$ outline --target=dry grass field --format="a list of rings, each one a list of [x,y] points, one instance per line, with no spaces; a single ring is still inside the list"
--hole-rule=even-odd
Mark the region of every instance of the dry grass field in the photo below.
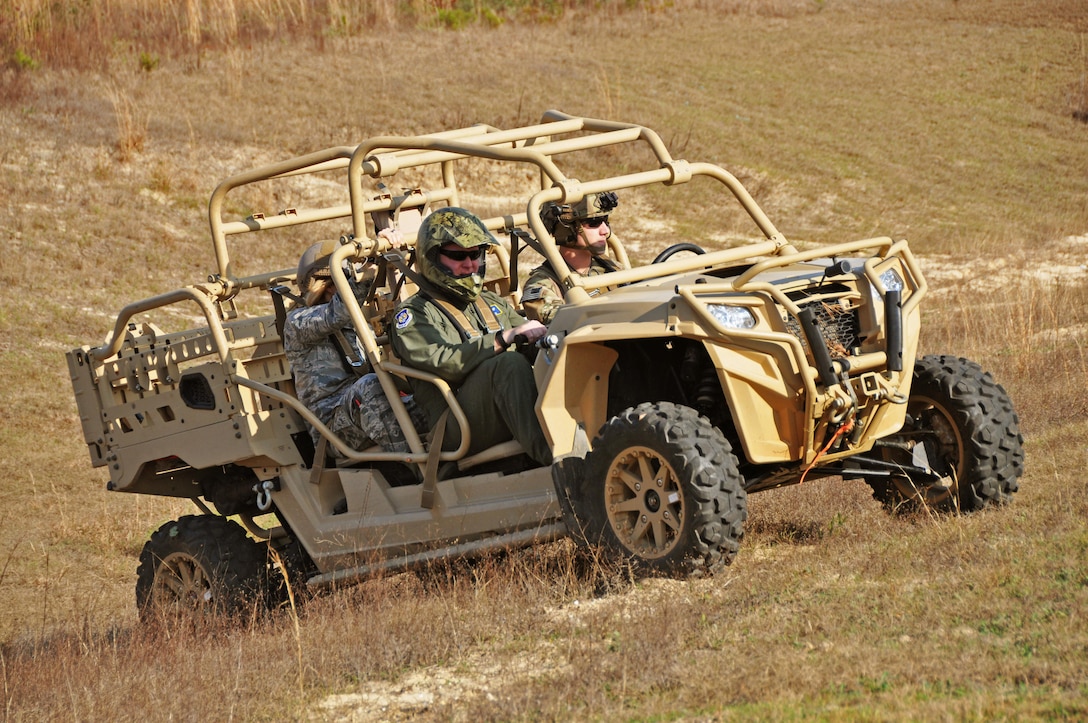
[[[36,5],[0,0],[0,293],[0,719],[13,721],[744,720],[1084,720],[1088,715],[1088,241],[1088,9],[1081,0],[750,0],[651,2],[476,3],[463,24],[451,3],[345,2],[339,15],[296,17],[308,3],[238,3],[241,31],[200,3],[203,25],[169,24],[109,35],[120,14],[76,27],[17,14]],[[544,109],[642,123],[658,130],[677,157],[718,162],[741,178],[785,235],[808,244],[884,235],[909,239],[935,289],[924,312],[923,352],[970,356],[991,370],[1018,403],[1028,468],[1013,505],[962,518],[890,518],[860,483],[822,482],[752,496],[749,530],[735,564],[711,579],[631,581],[620,570],[584,569],[567,541],[366,583],[314,600],[296,621],[286,612],[237,625],[167,631],[138,625],[133,594],[138,553],[151,532],[166,520],[196,511],[186,502],[106,493],[104,472],[90,468],[64,364],[66,350],[105,338],[121,305],[202,279],[212,267],[205,203],[218,180],[263,163],[380,134],[425,132],[483,122],[503,127],[534,121]],[[654,210],[653,224],[625,218],[625,236],[636,244],[665,229],[679,238],[716,221],[713,204]],[[125,8],[92,0],[79,8]]]

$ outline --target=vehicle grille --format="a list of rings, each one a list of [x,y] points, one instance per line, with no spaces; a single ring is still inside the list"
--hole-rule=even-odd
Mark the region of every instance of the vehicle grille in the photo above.
[[[814,310],[817,323],[832,359],[851,356],[851,351],[859,346],[858,331],[859,327],[857,307],[850,304],[845,300],[815,300],[799,306],[803,309],[810,308]],[[790,332],[797,337],[808,352],[808,342],[798,319],[789,315],[785,321]]]

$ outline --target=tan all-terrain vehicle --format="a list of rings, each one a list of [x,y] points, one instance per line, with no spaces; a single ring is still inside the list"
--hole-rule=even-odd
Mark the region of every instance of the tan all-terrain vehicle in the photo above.
[[[686,575],[708,572],[733,560],[745,529],[748,493],[830,476],[864,479],[889,509],[919,508],[966,512],[1010,500],[1022,471],[1023,453],[1016,412],[1004,390],[975,363],[950,356],[916,357],[926,282],[906,242],[875,238],[799,251],[779,232],[735,176],[713,163],[675,160],[655,131],[636,125],[574,117],[551,111],[536,125],[504,130],[482,125],[418,136],[383,136],[266,166],[228,178],[214,190],[208,209],[216,264],[207,280],[124,306],[105,344],[74,349],[66,356],[92,464],[110,470],[109,490],[191,498],[202,513],[166,523],[146,543],[137,570],[136,599],[143,616],[168,607],[232,609],[266,599],[264,589],[280,574],[315,590],[445,558],[572,536],[651,573]],[[621,196],[610,252],[619,270],[590,278],[564,271],[565,301],[533,355],[539,395],[536,411],[556,459],[551,468],[530,467],[516,441],[466,456],[472,432],[447,383],[398,363],[389,346],[388,327],[395,304],[413,291],[410,253],[393,250],[374,231],[394,223],[410,241],[422,215],[441,206],[463,206],[476,213],[504,244],[491,250],[491,286],[518,303],[520,276],[542,257],[566,271],[554,240],[540,220],[542,205],[612,191]],[[280,333],[298,256],[311,242],[341,239],[329,264],[369,363],[382,384],[413,451],[407,454],[351,449],[296,399]],[[436,384],[462,428],[460,449],[441,452],[413,429],[399,392],[408,378]],[[727,221],[726,229],[644,230],[659,208],[692,209],[695,203]],[[365,305],[349,294],[348,273],[372,279]],[[622,242],[624,226],[644,229],[637,249]],[[627,172],[598,178],[601,158]],[[203,318],[194,329],[170,331],[195,312]],[[315,453],[311,427],[327,439]]]

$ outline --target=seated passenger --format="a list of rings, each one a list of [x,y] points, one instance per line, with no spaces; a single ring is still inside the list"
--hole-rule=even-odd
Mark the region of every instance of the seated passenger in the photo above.
[[[531,343],[543,336],[547,328],[538,321],[526,321],[507,300],[483,288],[487,247],[498,242],[476,216],[461,208],[437,209],[424,220],[418,232],[417,261],[421,277],[419,291],[397,307],[392,333],[393,348],[404,364],[436,375],[449,383],[468,420],[470,432],[470,454],[514,438],[539,465],[551,464],[551,453],[534,410],[537,392],[531,365],[525,356],[510,350],[518,336]],[[435,385],[411,379],[415,398],[434,426],[448,407]],[[444,449],[456,449],[460,444],[460,428],[451,417],[444,430]]]
[[[607,243],[611,235],[607,214],[619,204],[615,192],[598,194],[587,194],[579,203],[562,205],[550,202],[541,209],[541,218],[545,227],[554,237],[560,253],[571,270],[585,276],[593,276],[619,270],[619,266],[604,256],[608,250]],[[559,275],[546,260],[542,265],[533,270],[527,279],[521,299],[527,317],[549,324],[560,306],[565,303]],[[591,291],[592,296],[598,291]]]
[[[333,240],[312,245],[300,258],[296,279],[303,302],[288,312],[283,331],[285,353],[293,371],[297,396],[330,430],[356,451],[376,444],[388,451],[408,453],[410,449],[377,376],[371,371],[364,351],[359,344],[346,306],[338,294],[331,278],[328,259],[339,244]],[[349,272],[348,281],[361,304],[367,295],[367,284],[358,282]],[[425,417],[409,399],[407,405],[416,427],[421,430],[426,428]],[[315,446],[320,444],[321,435],[312,428]]]

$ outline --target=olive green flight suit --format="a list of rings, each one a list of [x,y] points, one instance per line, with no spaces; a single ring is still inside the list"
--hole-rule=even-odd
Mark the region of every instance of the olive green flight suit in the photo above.
[[[530,457],[542,464],[551,464],[551,453],[534,410],[537,393],[531,365],[526,357],[512,350],[496,352],[494,348],[496,332],[488,328],[510,329],[524,323],[525,319],[502,297],[485,290],[480,293],[486,309],[481,310],[477,304],[434,292],[418,292],[399,306],[394,317],[392,340],[394,350],[404,364],[437,375],[449,383],[469,422],[471,437],[469,455],[513,438],[519,441]],[[433,428],[447,407],[436,386],[413,378],[412,385],[415,400],[426,412]],[[460,443],[460,429],[451,416],[447,421],[443,449],[455,449]],[[473,328],[464,331],[439,304],[431,293],[456,307]]]

